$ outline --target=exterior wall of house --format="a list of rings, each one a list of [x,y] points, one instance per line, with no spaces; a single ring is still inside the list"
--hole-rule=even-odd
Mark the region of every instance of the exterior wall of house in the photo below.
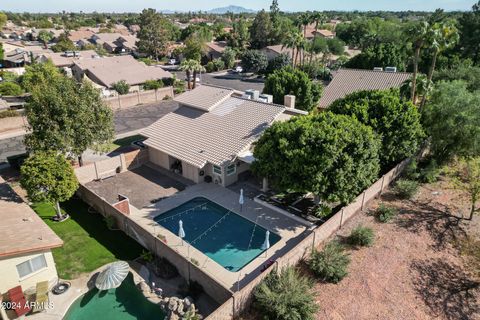
[[[199,169],[193,166],[182,161],[182,173],[183,177],[192,181],[196,183],[199,183],[200,179],[199,178]]]
[[[150,161],[151,162],[159,166],[168,170],[170,170],[170,166],[169,155],[158,150],[152,148],[148,148],[149,157]]]
[[[50,286],[57,281],[58,277],[56,268],[51,251],[48,250],[38,252],[0,258],[0,275],[2,276],[2,280],[0,283],[0,294],[3,294],[12,288],[21,285],[23,290],[35,287],[37,282],[49,280]],[[47,263],[47,267],[33,273],[22,278],[20,278],[16,266],[19,264],[41,255],[43,254]]]
[[[152,148],[148,148],[149,156],[151,162],[167,170],[170,170],[171,165],[173,162],[174,158],[163,152]],[[202,182],[203,177],[200,177],[199,174],[200,170],[197,168],[189,164],[182,161],[182,175],[183,177],[196,183]]]

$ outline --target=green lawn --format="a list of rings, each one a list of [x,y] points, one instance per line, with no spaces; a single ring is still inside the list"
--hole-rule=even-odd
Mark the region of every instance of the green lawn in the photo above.
[[[107,228],[102,216],[97,213],[89,213],[87,204],[80,200],[76,199],[72,199],[62,204],[62,209],[70,215],[70,219],[60,223],[53,222],[50,218],[55,214],[54,209],[50,204],[40,203],[33,205],[33,208],[37,213],[64,242],[64,246],[53,250],[53,255],[55,259],[58,272],[60,277],[64,279],[73,279],[78,277],[83,273],[88,273],[107,263],[117,260],[132,260],[138,257],[142,252],[143,248],[135,241],[121,231],[112,231]]]
[[[106,152],[109,152],[117,150],[119,148],[131,145],[132,142],[139,140],[145,140],[145,137],[140,135],[134,135],[127,137],[123,138],[114,140],[114,141],[106,146]]]

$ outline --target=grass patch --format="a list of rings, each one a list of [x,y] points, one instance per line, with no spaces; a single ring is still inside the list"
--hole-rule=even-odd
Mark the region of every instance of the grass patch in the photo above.
[[[50,204],[44,203],[38,203],[32,206],[37,213],[64,242],[63,247],[52,250],[59,276],[64,279],[73,279],[79,277],[81,274],[90,272],[98,268],[107,263],[119,260],[133,260],[141,255],[143,248],[136,242],[121,231],[113,231],[109,230],[101,215],[97,213],[89,213],[87,204],[80,200],[76,199],[72,199],[62,204],[62,210],[70,215],[71,218],[61,223],[54,223],[50,218],[55,215],[54,209]]]
[[[105,146],[106,152],[111,152],[123,147],[131,145],[134,141],[141,140],[145,140],[145,137],[141,135],[135,135],[123,138],[114,140],[113,142]]]

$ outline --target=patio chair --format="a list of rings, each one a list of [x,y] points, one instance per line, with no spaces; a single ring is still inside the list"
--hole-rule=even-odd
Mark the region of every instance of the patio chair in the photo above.
[[[48,303],[49,299],[48,293],[49,289],[49,285],[48,281],[41,281],[43,282],[38,282],[36,285],[36,293],[35,304],[33,312],[37,312],[45,310],[45,305]]]
[[[26,314],[27,313],[31,310],[31,308],[26,299],[23,293],[21,286],[18,286],[13,288],[8,291],[8,295],[9,299],[13,306],[13,308],[17,316],[19,317]]]

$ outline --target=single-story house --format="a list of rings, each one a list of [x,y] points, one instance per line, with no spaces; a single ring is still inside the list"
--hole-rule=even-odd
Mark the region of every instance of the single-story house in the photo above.
[[[319,108],[326,108],[336,100],[343,98],[349,94],[359,91],[366,90],[384,90],[392,88],[399,88],[403,82],[412,77],[412,73],[400,72],[390,72],[369,70],[351,69],[340,69],[333,73],[333,79],[324,90],[319,103]]]
[[[89,39],[92,43],[103,46],[109,53],[124,53],[122,54],[133,53],[137,51],[136,43],[138,40],[137,36],[130,35],[125,35],[118,33],[99,33],[94,35]]]
[[[38,39],[38,35],[39,35],[41,31],[45,31],[49,32],[52,36],[52,40],[55,41],[61,34],[65,33],[65,30],[61,29],[47,28],[49,29],[39,29],[33,28],[31,31],[30,35],[30,39],[32,40],[36,40],[40,41],[40,39]]]
[[[329,30],[325,29],[320,29],[312,32],[314,36],[317,35],[317,36],[329,39],[333,39],[335,37],[335,33]]]
[[[51,249],[63,246],[63,242],[31,208],[26,204],[4,180],[0,176],[0,218],[2,222],[0,226],[0,272],[1,279],[0,284],[0,294],[3,294],[10,289],[19,285],[25,290],[34,287],[39,282],[48,280],[51,286],[57,281],[58,277],[56,268]]]
[[[283,121],[294,115],[305,114],[299,110],[288,108],[284,106],[235,96],[233,89],[208,85],[201,85],[194,89],[177,96],[174,100],[179,104],[179,108],[163,117],[139,133],[147,138],[144,142],[148,149],[150,162],[181,175],[185,178],[197,183],[210,181],[223,186],[227,186],[249,175],[250,164],[254,161],[251,149],[253,144],[274,121]]]
[[[227,46],[227,42],[225,41],[213,41],[211,42],[207,42],[206,45],[206,55],[210,61],[211,60],[221,58],[221,57]]]
[[[77,30],[70,31],[68,37],[72,42],[78,46],[82,46],[80,45],[88,43],[88,39],[89,39],[95,34],[92,30],[85,28],[81,28]],[[79,42],[82,41],[84,42]]]
[[[69,68],[73,66],[76,61],[83,59],[89,59],[94,58],[99,56],[94,50],[86,50],[84,51],[75,51],[59,52],[43,53],[37,56],[37,62],[45,62],[51,60],[53,64],[57,67],[62,68]]]
[[[172,78],[173,76],[170,72],[166,71],[159,67],[153,66],[148,66],[129,55],[121,56],[87,58],[75,60],[72,69],[73,76],[79,81],[85,77],[106,90],[111,89],[114,84],[122,80],[126,81],[130,86],[130,92],[140,91],[143,84],[148,80],[154,80]]]
[[[260,50],[266,55],[268,60],[272,60],[281,54],[286,54],[290,57],[292,57],[292,52],[294,51],[290,48],[288,48],[283,45],[271,45],[273,46],[268,46]]]

